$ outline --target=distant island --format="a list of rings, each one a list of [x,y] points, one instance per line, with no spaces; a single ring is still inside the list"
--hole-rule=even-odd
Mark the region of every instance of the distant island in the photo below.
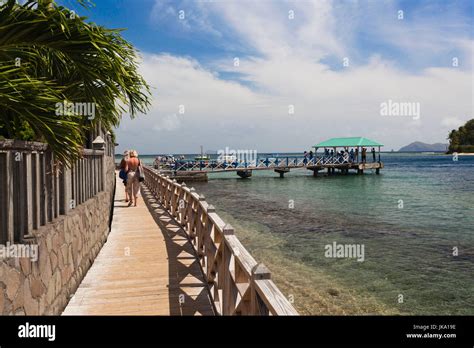
[[[446,152],[448,148],[448,144],[439,143],[429,144],[417,141],[414,142],[401,148],[397,151],[402,152]]]
[[[456,152],[461,153],[474,153],[474,119],[471,119],[456,130],[453,129],[448,136],[449,144],[438,143],[430,144],[416,141],[399,149],[398,152],[443,152],[452,153]]]

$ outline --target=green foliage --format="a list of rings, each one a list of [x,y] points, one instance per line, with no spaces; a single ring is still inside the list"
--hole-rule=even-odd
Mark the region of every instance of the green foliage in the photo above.
[[[467,121],[465,125],[461,126],[458,130],[452,130],[449,135],[448,138],[450,142],[449,148],[449,152],[474,152],[474,119],[470,119],[472,120]]]
[[[38,140],[47,142],[62,162],[69,163],[80,156],[86,133],[98,125],[112,132],[113,128],[119,125],[123,113],[128,112],[132,118],[139,113],[146,113],[150,104],[149,86],[138,72],[137,53],[133,46],[121,37],[120,30],[112,30],[86,22],[86,18],[77,16],[68,9],[57,5],[51,0],[28,1],[22,5],[16,4],[14,0],[10,0],[0,8],[0,136],[26,140]],[[95,118],[91,119],[82,115],[72,113],[56,115],[56,105],[65,101],[76,103],[95,103]],[[83,6],[89,7],[89,1],[79,0]]]

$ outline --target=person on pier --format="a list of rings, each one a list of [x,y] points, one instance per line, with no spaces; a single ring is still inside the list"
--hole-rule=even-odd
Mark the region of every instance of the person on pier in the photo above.
[[[127,184],[127,188],[129,200],[130,200],[128,205],[129,207],[133,204],[137,207],[137,198],[139,191],[140,187],[139,176],[139,172],[138,170],[140,165],[140,161],[138,158],[138,153],[134,150],[130,150],[129,154],[129,158],[126,162]],[[131,201],[133,197],[133,202]]]
[[[120,169],[119,176],[123,181],[125,192],[125,202],[128,202],[129,200],[128,192],[127,187],[127,177],[126,166],[126,162],[129,158],[129,151],[127,150],[125,151],[124,151],[122,160],[121,161],[119,167]]]

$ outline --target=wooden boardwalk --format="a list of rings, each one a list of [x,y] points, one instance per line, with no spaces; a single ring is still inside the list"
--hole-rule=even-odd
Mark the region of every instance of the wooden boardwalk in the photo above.
[[[147,203],[140,197],[137,207],[128,207],[124,200],[123,183],[118,178],[114,207],[113,223],[108,239],[62,315],[214,315],[214,311],[204,279],[192,245],[188,241],[185,233],[154,198],[146,188],[142,186],[142,193]]]

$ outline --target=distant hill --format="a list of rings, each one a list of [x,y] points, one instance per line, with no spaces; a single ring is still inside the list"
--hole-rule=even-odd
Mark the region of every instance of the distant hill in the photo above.
[[[429,144],[417,141],[410,144],[399,149],[399,152],[443,152],[447,150],[447,144],[437,143],[433,144]]]

